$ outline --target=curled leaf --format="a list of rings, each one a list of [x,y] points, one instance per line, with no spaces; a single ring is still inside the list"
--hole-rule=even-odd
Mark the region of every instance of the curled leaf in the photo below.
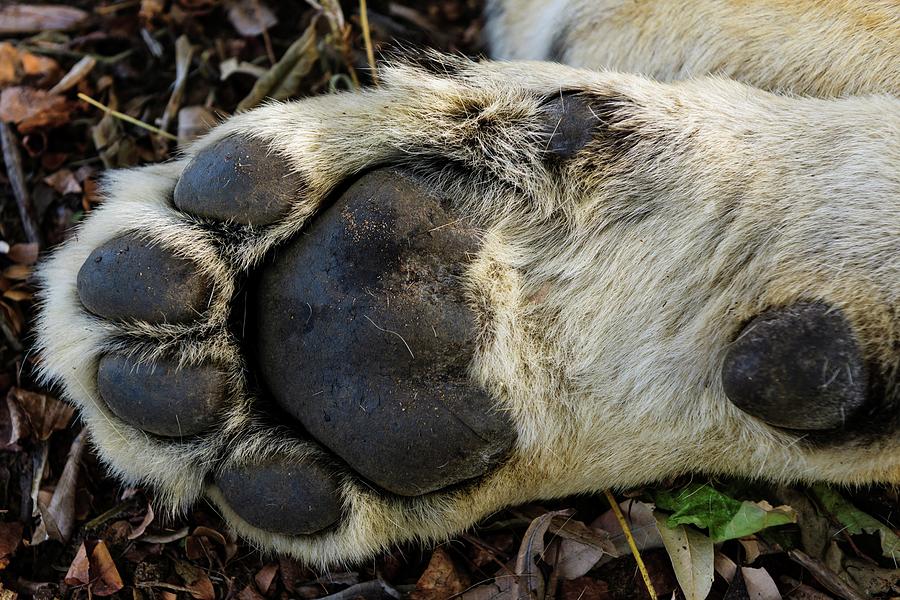
[[[765,502],[738,501],[705,484],[692,484],[676,492],[662,491],[656,493],[653,498],[659,508],[672,512],[667,521],[668,526],[673,528],[683,524],[689,524],[709,530],[710,536],[715,543],[750,535],[768,528],[797,522],[797,514],[788,506],[774,507]]]

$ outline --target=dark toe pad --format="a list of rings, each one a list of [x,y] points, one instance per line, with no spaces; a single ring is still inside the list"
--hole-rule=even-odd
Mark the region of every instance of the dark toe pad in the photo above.
[[[867,372],[851,327],[841,312],[818,303],[804,303],[763,313],[749,323],[729,349],[725,359],[722,375],[724,390],[729,400],[744,411],[772,425],[799,430],[827,430],[841,428],[867,401]]]
[[[325,468],[312,463],[297,463],[287,460],[272,460],[265,463],[242,468],[228,468],[217,477],[215,482],[230,507],[249,524],[267,531],[289,535],[311,534],[323,530],[337,521],[340,516],[340,499],[337,482]]]
[[[380,171],[364,176],[314,222],[309,230],[282,250],[273,264],[265,268],[257,292],[259,365],[265,382],[279,404],[302,422],[308,432],[368,480],[396,494],[417,495],[484,474],[507,455],[516,436],[508,416],[491,411],[490,397],[467,378],[467,368],[474,351],[475,325],[459,278],[478,245],[477,234],[450,213],[418,183],[393,171]]]
[[[224,374],[212,366],[186,367],[180,368],[170,361],[159,360],[151,364],[139,364],[133,359],[122,355],[110,354],[103,357],[99,362],[98,385],[100,396],[110,409],[124,421],[140,429],[161,436],[177,437],[197,434],[209,428],[214,422],[225,396],[226,379]]]
[[[286,159],[272,151],[261,141],[235,136],[229,136],[200,151],[184,170],[174,192],[174,203],[181,210],[199,216],[219,220],[229,220],[244,224],[261,225],[272,223],[284,215],[291,202],[303,188],[300,176],[293,173]]]
[[[596,129],[600,121],[595,111],[585,98],[571,94],[563,94],[546,103],[543,107],[545,122],[543,134],[547,137],[546,150],[549,156],[564,160],[572,157],[592,140]]]
[[[82,303],[90,312],[108,319],[134,319],[157,323],[166,322],[171,323],[195,320],[208,304],[212,287],[210,282],[191,261],[175,256],[159,245],[153,245],[132,235],[124,235],[110,241],[95,249],[80,268],[77,277],[77,293]]]

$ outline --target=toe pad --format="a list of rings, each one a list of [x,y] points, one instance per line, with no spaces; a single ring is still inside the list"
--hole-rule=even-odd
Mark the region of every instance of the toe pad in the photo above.
[[[322,530],[333,524],[339,519],[341,511],[338,484],[325,468],[311,463],[300,463],[276,459],[263,464],[240,468],[234,467],[226,469],[216,479],[216,483],[230,508],[251,525],[267,531],[290,535],[311,534]]]
[[[198,317],[208,304],[212,287],[209,281],[191,261],[178,257],[159,245],[153,245],[134,236],[126,235],[114,239],[95,249],[81,267],[77,276],[77,293],[85,309],[97,315],[111,320],[133,319],[156,323],[166,322],[171,323],[192,321]]]
[[[151,364],[140,364],[133,359],[122,355],[108,354],[99,361],[98,384],[100,396],[110,409],[124,421],[140,429],[160,436],[177,437],[197,434],[209,428],[214,422],[225,396],[226,376],[212,366],[186,367],[180,368],[170,361],[159,360]]]
[[[867,377],[866,370],[850,325],[841,312],[818,303],[804,303],[763,313],[750,322],[729,349],[723,366],[722,379],[724,390],[731,402],[746,412],[772,425],[799,430],[828,430],[842,427],[867,401]]]
[[[197,216],[252,225],[270,224],[283,216],[292,201],[303,188],[300,176],[294,173],[285,158],[270,151],[263,142],[234,135],[225,138],[200,151],[185,169],[174,191],[174,203],[179,209]]]

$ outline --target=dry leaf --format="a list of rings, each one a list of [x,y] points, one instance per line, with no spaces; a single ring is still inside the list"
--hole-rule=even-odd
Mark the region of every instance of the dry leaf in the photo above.
[[[266,565],[254,576],[254,580],[259,591],[264,595],[269,595],[274,589],[273,583],[278,573],[279,567],[277,563],[271,563]]]
[[[40,80],[43,81],[54,78],[59,74],[60,68],[57,62],[50,58],[37,55],[17,48],[8,42],[0,42],[0,87],[17,84],[27,77],[35,77],[40,76]]]
[[[68,90],[75,86],[86,77],[95,66],[97,61],[94,57],[88,55],[82,58],[67,72],[65,76],[49,90],[49,94],[58,94]]]
[[[663,542],[658,530],[656,519],[650,506],[644,502],[627,500],[620,503],[620,507],[629,525],[632,535],[639,550],[647,550],[663,547]],[[592,528],[605,530],[609,533],[619,555],[627,555],[632,553],[618,520],[612,510],[608,510],[591,524]]]
[[[3,297],[9,300],[17,302],[25,302],[33,300],[33,294],[29,291],[22,289],[9,289],[3,293]]]
[[[516,564],[515,576],[510,592],[512,597],[537,600],[544,598],[545,578],[536,561],[543,558],[545,549],[544,538],[555,516],[570,517],[573,511],[569,510],[547,512],[533,520],[526,531],[519,549]]]
[[[270,8],[260,0],[231,0],[228,4],[227,13],[230,21],[234,27],[243,37],[254,37],[277,24],[277,18]]]
[[[11,388],[7,396],[8,402],[11,397],[27,416],[29,428],[34,436],[41,441],[47,440],[53,432],[65,429],[74,415],[73,407],[49,395],[29,391],[19,388]]]
[[[7,253],[7,257],[14,262],[25,265],[33,265],[37,260],[39,252],[39,247],[37,243],[19,243],[11,246]]]
[[[48,92],[26,86],[13,86],[0,91],[0,120],[15,124],[20,133],[27,133],[42,129],[55,127],[65,124],[70,120],[71,106],[65,97],[48,93]]]
[[[86,545],[83,541],[77,553],[70,566],[65,576],[64,581],[67,585],[76,586],[87,585],[90,581],[90,565],[88,557]]]
[[[609,595],[608,585],[603,581],[598,580],[592,577],[582,577],[568,581],[563,581],[560,587],[560,596],[561,600],[612,600],[612,596]]]
[[[667,516],[655,514],[658,530],[670,559],[677,579],[687,600],[704,600],[710,592],[714,577],[714,545],[711,539],[699,531],[681,524],[675,528],[669,528],[666,524]]]
[[[733,561],[722,553],[718,552],[714,559],[715,570],[722,578],[731,583],[735,590],[744,590],[751,600],[781,600],[781,595],[773,579],[765,570],[746,567],[741,567],[741,579],[736,581],[737,566]]]
[[[17,600],[18,595],[15,591],[5,589],[1,581],[0,584],[0,600]]]
[[[264,600],[264,597],[255,590],[251,585],[246,585],[237,595],[238,600]]]
[[[3,274],[4,277],[11,280],[22,281],[28,278],[31,274],[32,270],[30,266],[20,264],[16,264],[4,269]]]
[[[153,522],[155,515],[151,505],[148,502],[145,514],[140,524],[133,528],[127,537],[130,541],[136,539],[143,535],[147,527]]]
[[[22,541],[23,525],[18,522],[0,522],[0,569],[5,568],[9,564],[9,559],[15,552]]]
[[[202,526],[198,526],[185,541],[185,546],[186,556],[192,560],[198,560],[208,556],[210,552],[210,541],[226,549],[228,544],[225,537],[217,531],[208,527]]]
[[[448,597],[461,593],[469,587],[469,581],[467,575],[461,572],[450,556],[444,549],[439,547],[433,553],[428,565],[416,584],[416,589],[410,593],[410,600],[442,600]]]
[[[72,171],[68,169],[61,169],[43,179],[44,182],[62,195],[73,193],[73,194],[82,193],[82,187]]]
[[[73,441],[65,465],[49,502],[38,500],[37,505],[42,520],[33,534],[31,544],[36,545],[50,539],[65,542],[69,540],[74,529],[75,495],[81,458],[85,444],[86,434],[83,430]]]
[[[493,582],[478,586],[466,591],[457,598],[460,600],[521,600],[513,596],[512,588],[515,578],[501,572]]]
[[[215,600],[215,592],[212,584],[209,578],[203,570],[189,563],[181,561],[175,561],[175,570],[182,579],[185,585],[189,590],[191,595],[199,600]]]
[[[165,7],[165,0],[141,0],[139,14],[140,19],[144,21],[149,21],[161,14]]]
[[[265,68],[253,64],[245,61],[239,61],[234,57],[221,61],[219,64],[220,80],[225,81],[232,75],[236,73],[241,73],[250,75],[257,78],[263,75],[267,72]]]
[[[102,596],[108,596],[113,594],[122,589],[124,585],[114,562],[104,541],[100,540],[96,544],[92,550],[90,562],[91,586],[90,588],[93,595]]]
[[[554,568],[559,577],[563,579],[573,579],[581,577],[591,570],[603,556],[618,556],[618,552],[608,532],[590,527],[579,521],[569,519],[555,532],[562,538]]]
[[[73,29],[86,23],[89,16],[87,12],[77,8],[60,5],[19,5],[0,7],[0,34],[14,34],[47,31],[63,31]]]
[[[316,30],[317,18],[314,17],[302,36],[289,46],[277,63],[257,80],[249,94],[239,103],[236,112],[241,112],[257,106],[267,97],[278,99],[284,99],[296,93],[302,80],[312,69],[318,59],[317,35]]]

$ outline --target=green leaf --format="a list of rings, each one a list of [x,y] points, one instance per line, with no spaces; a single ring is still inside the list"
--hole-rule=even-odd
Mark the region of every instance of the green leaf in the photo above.
[[[768,528],[796,522],[796,514],[788,507],[774,508],[764,502],[757,503],[737,500],[726,495],[705,484],[692,484],[677,492],[664,491],[655,493],[654,500],[659,508],[673,512],[666,522],[671,529],[684,524],[690,524],[707,529],[714,543],[747,536]]]
[[[883,556],[896,561],[900,560],[900,537],[890,528],[868,514],[861,511],[847,501],[837,492],[823,485],[817,485],[812,488],[822,507],[843,525],[846,531],[851,534],[860,534],[865,533],[879,535]]]

